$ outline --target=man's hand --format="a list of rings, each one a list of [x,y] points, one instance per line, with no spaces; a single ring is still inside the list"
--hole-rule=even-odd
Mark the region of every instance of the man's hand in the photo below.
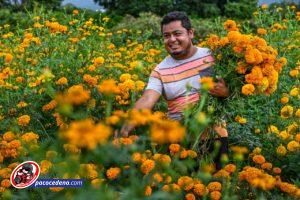
[[[219,82],[215,83],[214,88],[209,91],[210,94],[217,97],[221,97],[225,98],[229,96],[229,90],[223,78],[218,78],[217,77],[218,81]]]
[[[116,130],[114,134],[115,139],[116,138],[119,136],[119,132],[122,137],[128,137],[130,132],[134,129],[135,126],[131,124],[127,124],[127,123],[123,125],[120,132]]]

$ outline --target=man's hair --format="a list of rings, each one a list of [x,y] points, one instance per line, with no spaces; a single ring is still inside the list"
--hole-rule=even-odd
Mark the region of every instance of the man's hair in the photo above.
[[[161,22],[161,32],[164,24],[165,25],[168,24],[174,21],[181,21],[182,26],[186,29],[188,30],[192,29],[192,27],[191,22],[189,18],[185,12],[177,11],[173,11],[164,16]]]

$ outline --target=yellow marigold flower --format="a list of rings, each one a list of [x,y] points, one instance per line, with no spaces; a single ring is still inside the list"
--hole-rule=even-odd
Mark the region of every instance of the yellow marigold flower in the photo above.
[[[30,116],[28,115],[23,115],[19,117],[18,120],[18,125],[23,126],[27,126],[29,124],[30,120]]]
[[[193,190],[193,191],[196,195],[200,197],[204,196],[207,192],[205,185],[204,185],[200,183],[199,184],[195,184]]]
[[[292,117],[293,113],[293,107],[288,105],[284,106],[281,110],[281,114],[280,112],[281,118],[286,119]]]
[[[5,179],[1,181],[1,187],[8,188],[9,188],[11,184],[9,179]]]
[[[69,127],[69,129],[65,131],[60,133],[60,136],[68,141],[68,143],[75,145],[80,148],[82,148],[95,149],[98,144],[101,144],[106,143],[107,140],[111,134],[111,128],[105,125],[100,123],[98,124],[94,124],[94,122],[90,119],[84,119],[86,120],[72,122]]]
[[[290,91],[290,95],[295,97],[296,96],[300,95],[299,94],[299,89],[295,87],[296,88],[294,88]]]
[[[142,173],[147,174],[148,174],[154,169],[155,165],[155,161],[148,159],[146,160],[142,163],[141,168]]]
[[[276,150],[277,154],[281,155],[282,156],[286,155],[287,151],[285,147],[283,145],[279,145],[281,146],[278,146]]]
[[[235,21],[231,20],[227,20],[224,24],[225,25],[223,25],[225,30],[230,31],[238,31],[238,29]]]
[[[207,185],[207,190],[208,188],[209,192],[217,191],[221,191],[222,187],[221,183],[217,182],[211,182]]]
[[[198,157],[197,156],[197,153],[196,152],[192,150],[188,150],[188,153],[189,157],[194,158]]]
[[[179,152],[180,150],[180,145],[178,144],[170,144],[169,146],[170,154],[173,155]]]
[[[299,149],[300,147],[300,146],[299,142],[292,140],[294,141],[290,141],[287,145],[287,149],[292,152],[293,152]]]
[[[273,125],[270,125],[268,128],[268,133],[272,133],[279,134],[279,131],[277,127]]]
[[[44,161],[41,161],[41,173],[44,174],[48,173],[50,169],[51,169],[53,165],[50,161],[46,160],[42,160]]]
[[[9,131],[3,134],[3,140],[4,140],[8,142],[9,142],[15,139],[15,134],[13,132]]]
[[[243,124],[247,123],[247,119],[242,117],[238,115],[238,116],[235,117],[235,121],[240,122],[238,123]]]
[[[144,89],[145,85],[146,84],[142,81],[137,81],[136,80],[135,85],[137,91],[142,91]]]
[[[256,128],[254,132],[257,134],[261,133],[261,130],[258,128]]]
[[[260,155],[255,155],[255,157],[254,155],[252,159],[254,163],[258,164],[262,164],[266,161],[265,160],[264,156]]]
[[[224,168],[227,172],[232,173],[236,171],[236,166],[233,164],[227,164]]]
[[[289,74],[292,78],[293,77],[297,77],[299,75],[299,71],[296,69],[292,70],[289,72]]]
[[[68,79],[66,77],[62,77],[56,81],[56,84],[59,85],[67,85],[68,83]]]
[[[98,66],[102,65],[105,61],[106,60],[102,57],[98,57],[93,60],[93,64],[96,66]]]
[[[22,141],[28,144],[34,144],[32,143],[36,144],[38,139],[39,139],[39,135],[32,132],[27,132],[29,133],[26,133],[21,136]]]
[[[18,108],[22,108],[27,106],[28,104],[26,102],[22,101],[18,103],[17,106]]]
[[[206,90],[209,90],[213,88],[214,86],[214,82],[212,77],[201,77],[199,81],[202,85],[202,88]]]
[[[144,194],[146,196],[150,196],[152,194],[152,190],[151,186],[146,186]]]
[[[122,82],[125,82],[127,80],[131,80],[131,75],[127,73],[123,74],[122,74],[119,79],[121,83]]]
[[[262,164],[261,167],[262,169],[271,170],[272,168],[272,163],[266,162]]]
[[[83,86],[81,85],[75,85],[71,87],[67,90],[67,92],[65,96],[66,101],[70,103],[71,104],[75,105],[79,105],[87,102],[90,98],[90,92],[89,90],[85,90]]]
[[[267,34],[267,30],[263,28],[258,28],[257,31],[258,34],[261,35],[266,35]]]
[[[221,192],[217,191],[214,191],[210,193],[210,196],[211,200],[220,200],[221,198]]]
[[[121,169],[117,167],[114,167],[110,168],[106,171],[106,175],[108,179],[112,180],[116,179],[121,172]]]
[[[185,199],[188,200],[195,200],[196,198],[194,194],[192,193],[188,193],[185,195]]]
[[[178,185],[186,191],[191,190],[193,188],[194,184],[193,179],[191,177],[185,176],[183,176],[179,178],[177,182]]]
[[[289,102],[289,98],[285,96],[281,98],[280,101],[282,104],[285,104]]]
[[[116,84],[115,80],[113,79],[107,79],[109,80],[104,80],[98,87],[98,91],[101,93],[103,93],[107,95],[110,94],[119,94],[120,92],[120,90]]]
[[[4,62],[5,61],[7,63],[8,63],[12,61],[13,57],[10,53],[7,53],[5,56]]]
[[[295,116],[299,118],[300,118],[300,110],[299,107],[295,113]]]
[[[242,88],[242,94],[247,95],[247,96],[250,95],[254,94],[255,88],[253,84],[245,84]]]

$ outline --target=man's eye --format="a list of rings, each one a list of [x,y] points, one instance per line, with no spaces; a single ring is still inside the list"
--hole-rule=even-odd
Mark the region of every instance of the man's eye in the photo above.
[[[173,34],[176,36],[179,36],[183,34],[181,32],[177,32]]]

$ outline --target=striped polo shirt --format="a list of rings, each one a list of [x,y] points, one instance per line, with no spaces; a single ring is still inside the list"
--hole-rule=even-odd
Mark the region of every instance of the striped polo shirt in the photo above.
[[[214,58],[213,58],[209,49],[197,47],[196,53],[191,57],[187,59],[181,60],[177,60],[169,56],[165,58],[162,62],[157,65],[150,75],[149,80],[147,86],[145,90],[150,89],[154,90],[163,95],[163,97],[167,100],[168,108],[168,115],[171,119],[178,120],[182,120],[182,114],[183,110],[188,104],[197,102],[200,98],[199,91],[201,85],[199,82],[200,76],[212,76],[212,66],[214,62]]]

